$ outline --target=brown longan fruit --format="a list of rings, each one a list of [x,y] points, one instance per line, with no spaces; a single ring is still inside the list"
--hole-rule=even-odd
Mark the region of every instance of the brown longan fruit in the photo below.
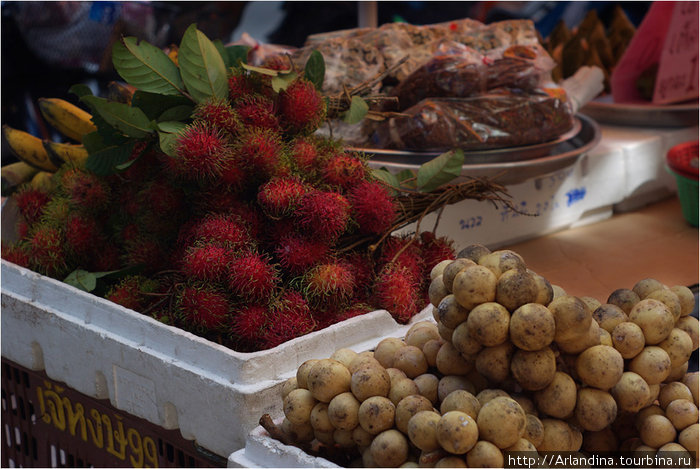
[[[449,342],[445,342],[440,348],[436,357],[436,366],[439,372],[444,375],[448,375],[467,374],[474,366],[474,361],[465,359],[455,347]]]
[[[634,285],[632,289],[641,299],[645,299],[648,295],[654,291],[666,288],[660,281],[652,278],[647,278],[639,281]]]
[[[672,314],[674,321],[678,320],[681,316],[681,307],[680,300],[677,294],[672,291],[672,290],[664,288],[655,291],[649,294],[645,299],[654,299],[659,301],[666,305],[668,310]]]
[[[445,267],[454,261],[451,259],[446,259],[439,262],[434,266],[431,268],[430,275],[430,279],[433,280],[437,277],[443,274]]]
[[[310,423],[308,422],[298,425],[293,424],[285,417],[282,422],[281,427],[282,431],[291,441],[298,442],[311,442],[314,438],[314,430]]]
[[[453,345],[463,356],[468,357],[475,356],[483,347],[479,342],[470,335],[467,322],[466,320],[454,329],[451,339]]]
[[[628,321],[619,324],[612,330],[611,335],[613,345],[618,351],[624,359],[629,359],[634,357],[644,349],[645,343],[644,335],[642,330],[637,324]]]
[[[525,269],[512,269],[503,272],[498,278],[496,288],[496,302],[504,306],[507,310],[512,312],[521,306],[528,303],[533,303],[537,300],[538,292],[538,286],[533,275]]]
[[[534,393],[535,402],[539,411],[546,415],[557,418],[565,418],[573,412],[576,404],[577,392],[576,384],[571,376],[560,371],[556,371],[553,379],[545,388]]]
[[[482,405],[477,420],[479,433],[479,437],[483,439],[491,442],[500,448],[506,448],[516,443],[524,434],[527,420],[525,413],[517,402],[509,397],[500,396],[494,398]]]
[[[624,372],[618,382],[612,388],[610,392],[615,399],[620,410],[627,412],[636,412],[643,408],[649,400],[651,392],[649,386],[643,378],[634,372]]]
[[[405,339],[404,338],[406,344],[418,347],[422,349],[428,340],[439,340],[440,338],[437,325],[431,322],[421,321],[412,326],[406,334]]]
[[[308,389],[307,384],[307,380],[308,374],[312,366],[316,364],[316,363],[321,360],[317,359],[309,359],[302,363],[297,370],[296,376],[297,382],[297,387],[299,388]]]
[[[449,294],[440,301],[437,307],[437,311],[439,322],[449,329],[453,329],[466,320],[469,314],[469,310],[460,305],[457,301],[454,294]]]
[[[327,409],[329,419],[334,428],[345,430],[351,430],[358,426],[359,422],[358,414],[360,406],[360,403],[351,392],[345,392],[334,397],[330,402]]]
[[[417,384],[411,378],[405,377],[407,378],[398,378],[392,382],[388,397],[396,406],[403,398],[412,395],[420,395],[420,390]]]
[[[602,430],[595,432],[586,431],[584,434],[582,449],[589,453],[613,452],[618,450],[618,443],[616,435],[610,427],[607,427]]]
[[[692,340],[688,334],[685,331],[678,328],[673,328],[669,334],[658,346],[664,349],[668,354],[671,361],[671,367],[675,368],[688,362],[692,353]]]
[[[529,391],[535,391],[543,389],[554,379],[556,368],[556,357],[553,350],[549,347],[534,351],[516,350],[511,360],[510,368],[513,376],[522,388]]]
[[[331,432],[335,430],[335,428],[331,422],[328,413],[328,404],[320,402],[313,407],[310,416],[310,423],[314,430],[325,432]]]
[[[546,418],[541,420],[544,429],[542,443],[536,446],[537,450],[541,452],[552,451],[572,451],[574,444],[573,440],[574,436],[571,428],[567,422],[557,419]]]
[[[433,307],[438,307],[439,303],[447,296],[450,294],[445,285],[443,281],[443,276],[442,274],[432,279],[428,289],[428,295],[430,303]]]
[[[672,401],[678,399],[686,399],[693,403],[693,396],[689,388],[683,382],[671,382],[661,387],[658,398],[660,406],[665,409]]]
[[[318,401],[313,396],[309,390],[300,388],[291,391],[283,400],[283,411],[286,417],[292,424],[301,425],[308,423],[310,419],[310,415],[312,410]]]
[[[477,418],[481,405],[477,398],[471,393],[465,390],[455,390],[448,394],[442,401],[440,405],[440,413],[443,414],[450,411],[457,410],[465,413],[475,419]]]
[[[697,455],[699,450],[698,445],[700,438],[699,432],[700,426],[698,423],[695,423],[682,430],[678,436],[678,441],[688,452],[693,452]]]
[[[681,307],[681,312],[680,316],[683,317],[687,316],[691,314],[695,306],[695,298],[693,293],[691,289],[685,286],[678,285],[672,286],[670,290],[676,294],[679,300]]]
[[[602,345],[597,345],[584,350],[579,356],[576,361],[576,372],[578,377],[584,384],[604,390],[612,388],[618,381],[622,375],[624,370],[624,360],[620,353],[613,347]]]
[[[635,416],[634,421],[634,426],[638,432],[643,421],[648,417],[652,415],[660,415],[665,416],[665,411],[659,405],[653,404],[640,410]]]
[[[437,339],[432,339],[428,341],[423,345],[422,350],[424,354],[429,367],[435,367],[437,363],[437,355],[440,349],[445,341],[440,337]]]
[[[353,361],[358,355],[354,350],[347,348],[342,348],[335,351],[330,357],[330,358],[338,361],[344,365],[345,367],[349,369]]]
[[[692,316],[681,316],[674,326],[686,332],[690,337],[692,341],[692,351],[697,350],[699,346],[700,335],[699,330],[699,323],[698,319]]]
[[[479,259],[478,264],[488,268],[498,277],[505,272],[512,269],[516,269],[525,270],[527,267],[522,257],[517,253],[511,250],[503,249],[505,250],[497,250],[483,256]]]
[[[639,427],[639,434],[644,444],[652,448],[658,448],[675,440],[677,433],[675,428],[669,419],[663,415],[651,415],[642,421]]]
[[[633,306],[641,300],[641,299],[637,293],[630,289],[621,288],[623,289],[618,289],[612,292],[608,298],[606,303],[615,305],[621,308],[625,314],[629,314]]]
[[[476,263],[484,256],[491,253],[491,250],[482,244],[476,243],[467,246],[458,252],[457,258],[463,258],[471,260]]]
[[[549,345],[553,342],[555,335],[555,322],[554,317],[551,312],[546,306],[536,303],[530,303],[521,306],[514,311],[510,318],[509,327],[509,335],[512,342],[519,348],[523,350],[532,351],[541,349]]]
[[[686,375],[682,378],[681,382],[687,386],[690,390],[693,397],[693,402],[699,407],[698,394],[700,386],[700,373],[696,371],[694,372],[686,373]]]
[[[614,421],[617,414],[617,403],[611,394],[605,391],[594,388],[583,388],[578,390],[576,406],[574,411],[578,425],[584,430],[593,431],[599,431],[609,425]]]
[[[428,371],[428,364],[422,350],[415,346],[406,345],[395,351],[394,358],[392,363],[392,367],[400,369],[406,374],[408,378],[414,378]]]
[[[435,412],[425,410],[417,413],[409,419],[407,427],[407,434],[411,442],[422,451],[433,451],[440,448],[437,435],[437,426],[441,416]]]
[[[441,402],[450,394],[456,390],[464,390],[473,394],[474,394],[475,390],[474,384],[472,382],[469,377],[461,375],[447,375],[440,378],[438,385],[438,400]]]
[[[657,346],[646,346],[640,353],[630,360],[627,365],[627,369],[640,375],[649,385],[658,384],[664,381],[670,372],[671,368],[671,363],[670,358],[665,350]]]
[[[645,337],[645,343],[648,345],[655,345],[663,341],[673,329],[675,321],[672,315],[664,303],[650,298],[639,301],[629,313],[629,319],[641,327]]]
[[[322,359],[311,367],[307,379],[307,385],[314,398],[322,402],[328,402],[337,395],[350,390],[351,378],[351,373],[341,362],[330,359]]]
[[[458,411],[449,411],[442,415],[437,423],[437,430],[436,434],[439,445],[451,454],[465,454],[474,447],[479,437],[479,429],[475,420],[466,413]]]
[[[467,467],[465,459],[457,456],[446,456],[437,462],[434,467],[437,468],[465,468]]]
[[[492,271],[485,267],[480,265],[474,265],[459,272],[454,279],[453,288],[453,292],[458,303],[465,308],[470,310],[480,304],[494,301],[496,292],[497,277]]]
[[[453,293],[454,289],[454,280],[457,274],[468,267],[476,265],[475,262],[465,258],[458,257],[444,268],[442,273],[444,285],[449,293]]]
[[[388,372],[381,365],[375,364],[368,364],[356,370],[351,376],[350,390],[357,399],[361,402],[372,396],[381,396],[386,397],[390,391],[391,385],[391,379]]]
[[[617,325],[628,320],[628,316],[619,306],[607,303],[601,305],[592,311],[593,319],[596,320],[599,326],[610,333]]]
[[[367,399],[361,403],[358,412],[358,418],[360,426],[366,431],[372,434],[377,434],[393,427],[394,425],[396,406],[387,398],[379,396],[374,396]]]
[[[381,365],[379,361],[374,357],[374,352],[370,351],[364,351],[357,354],[355,358],[351,362],[348,368],[348,370],[352,373],[358,369],[368,364]]]
[[[680,431],[693,424],[698,422],[698,409],[693,402],[686,399],[677,399],[667,404],[665,411],[666,416],[678,431]]]
[[[524,432],[523,437],[532,443],[537,448],[542,442],[544,438],[544,428],[542,422],[536,415],[530,414],[526,414],[526,427]]]
[[[509,376],[510,370],[510,362],[514,351],[514,347],[509,341],[496,346],[483,348],[476,356],[475,367],[478,373],[484,377],[489,381],[493,383],[499,383],[503,381]]]
[[[369,448],[372,458],[378,467],[397,467],[404,463],[408,457],[409,445],[406,437],[399,431],[392,429],[388,429],[378,434],[372,442]]]
[[[426,373],[417,377],[413,379],[419,389],[419,393],[430,400],[433,405],[437,405],[438,399],[438,392],[439,378],[431,373]]]
[[[396,351],[406,346],[405,342],[399,338],[389,337],[380,341],[375,348],[374,352],[374,356],[384,368],[388,368],[393,367],[393,363]]]
[[[369,447],[375,435],[372,434],[363,429],[361,426],[358,425],[352,430],[353,434],[353,440],[358,447],[358,449],[361,449]]]
[[[592,315],[586,304],[577,297],[568,295],[557,297],[547,306],[554,316],[555,322],[555,342],[565,342],[583,333],[589,329],[592,319]]]
[[[418,394],[408,396],[401,400],[396,407],[395,416],[395,425],[398,430],[406,434],[408,430],[408,423],[414,415],[421,411],[433,411],[433,404],[426,398]]]
[[[552,285],[547,279],[540,275],[533,272],[533,274],[538,291],[536,298],[534,302],[535,303],[547,306],[554,298],[554,290]]]
[[[483,346],[488,347],[499,345],[507,340],[509,336],[509,332],[510,314],[506,308],[498,303],[492,302],[486,302],[474,307],[469,313],[467,320],[468,334]]]
[[[294,376],[286,380],[283,384],[280,390],[282,399],[288,395],[291,391],[298,388],[297,380],[296,376]]]
[[[479,440],[474,446],[466,455],[466,460],[468,467],[477,468],[500,467],[504,467],[504,458],[500,448],[488,441],[484,440]]]

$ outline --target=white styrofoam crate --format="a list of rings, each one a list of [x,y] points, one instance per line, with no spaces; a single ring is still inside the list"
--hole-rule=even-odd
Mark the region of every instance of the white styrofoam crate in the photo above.
[[[506,186],[514,205],[526,212],[539,214],[535,216],[520,215],[501,207],[497,207],[486,201],[466,200],[446,207],[440,217],[437,234],[452,239],[458,251],[463,247],[473,243],[481,243],[493,249],[565,229],[609,218],[614,212],[633,210],[670,196],[676,192],[675,179],[664,170],[665,154],[673,145],[698,138],[698,127],[653,129],[600,125],[601,138],[598,144],[582,156],[571,166]],[[437,215],[430,214],[421,223],[420,230],[433,229]],[[406,227],[407,232],[415,230],[416,225]],[[392,170],[406,169],[395,165]]]
[[[262,414],[281,415],[279,392],[284,381],[295,374],[299,365],[309,358],[326,358],[339,348],[346,347],[359,351],[373,347],[382,336],[404,336],[409,325],[398,325],[387,311],[375,311],[292,340],[272,349],[251,353],[240,353],[65,284],[2,260],[1,278],[2,282],[2,357],[33,370],[44,370],[50,378],[61,382],[90,397],[109,400],[117,408],[167,429],[179,429],[184,439],[193,439],[201,446],[223,457],[242,447],[249,431],[256,427]],[[432,313],[426,310],[414,318],[414,322]]]
[[[323,468],[335,468],[342,467],[324,458],[313,456],[294,446],[286,445],[281,442],[270,437],[263,427],[259,426],[250,432],[246,439],[245,447],[234,452],[228,456],[227,467],[261,468],[290,467]]]

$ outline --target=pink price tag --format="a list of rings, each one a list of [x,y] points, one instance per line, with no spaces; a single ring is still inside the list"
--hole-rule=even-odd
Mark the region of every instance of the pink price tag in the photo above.
[[[659,69],[656,79],[653,100],[654,104],[667,104],[685,101],[699,96],[698,89],[698,51],[699,47],[698,24],[698,2],[692,1],[680,1],[675,3],[659,62]]]

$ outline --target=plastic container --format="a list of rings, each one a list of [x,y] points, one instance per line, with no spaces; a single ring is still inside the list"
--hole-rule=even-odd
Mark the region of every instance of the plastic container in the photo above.
[[[686,142],[672,147],[667,154],[666,158],[668,170],[676,179],[678,194],[681,204],[683,216],[690,225],[698,227],[699,221],[698,216],[699,208],[698,199],[699,195],[698,186],[698,149],[699,145],[697,139],[696,141]]]

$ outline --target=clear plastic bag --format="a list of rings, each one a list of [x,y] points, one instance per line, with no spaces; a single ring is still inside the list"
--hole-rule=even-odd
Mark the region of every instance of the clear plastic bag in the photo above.
[[[573,115],[567,102],[545,92],[515,92],[511,90],[495,90],[490,93],[468,98],[427,98],[405,111],[408,117],[392,117],[379,125],[371,139],[371,146],[378,148],[420,151],[443,151],[455,148],[469,150],[502,148],[529,145],[554,140],[573,127]]]

